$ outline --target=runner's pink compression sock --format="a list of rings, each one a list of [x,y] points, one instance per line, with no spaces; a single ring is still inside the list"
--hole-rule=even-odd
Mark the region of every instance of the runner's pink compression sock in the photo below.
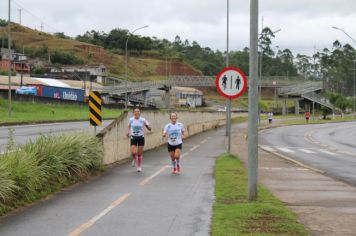
[[[143,156],[144,155],[138,155],[138,160],[137,158],[138,162],[138,167],[141,167]]]
[[[138,159],[139,159],[137,154],[135,155],[134,156],[136,167],[140,166],[138,164]]]

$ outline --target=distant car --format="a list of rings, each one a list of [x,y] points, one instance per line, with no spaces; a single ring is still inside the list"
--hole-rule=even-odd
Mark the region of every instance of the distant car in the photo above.
[[[32,95],[37,96],[37,87],[32,86],[30,87],[24,87],[26,86],[16,89],[15,93],[17,94],[21,94]]]

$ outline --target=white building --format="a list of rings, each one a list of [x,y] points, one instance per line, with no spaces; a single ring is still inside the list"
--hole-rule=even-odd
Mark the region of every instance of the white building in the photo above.
[[[99,64],[97,65],[64,65],[59,68],[51,68],[51,72],[54,73],[62,72],[63,73],[72,73],[76,72],[83,73],[88,73],[91,77],[95,77],[95,81],[98,83],[104,83],[107,75],[107,70],[104,64]]]

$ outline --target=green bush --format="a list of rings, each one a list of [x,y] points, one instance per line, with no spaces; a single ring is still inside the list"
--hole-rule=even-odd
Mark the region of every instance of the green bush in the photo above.
[[[19,147],[12,151],[8,151],[4,154],[0,156],[0,215],[4,214],[5,212],[14,207],[28,203],[45,196],[49,193],[56,191],[79,180],[84,178],[97,171],[102,170],[103,166],[102,164],[103,148],[101,142],[95,137],[91,135],[82,133],[84,134],[64,134],[57,136],[52,135],[42,136],[36,140]]]
[[[84,61],[81,59],[77,58],[74,54],[74,53],[63,52],[59,51],[54,51],[51,55],[51,62],[55,64],[71,64],[69,65],[76,64],[84,64]]]

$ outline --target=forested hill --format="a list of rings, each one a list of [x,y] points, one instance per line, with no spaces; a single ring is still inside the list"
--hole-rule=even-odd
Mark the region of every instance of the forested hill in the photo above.
[[[343,45],[337,40],[331,44],[330,48],[325,48],[316,52],[311,56],[293,53],[289,48],[274,50],[273,40],[275,36],[271,30],[266,26],[260,35],[260,51],[262,51],[262,72],[264,76],[294,76],[299,75],[309,79],[324,81],[329,90],[335,92],[342,92],[348,94],[352,94],[353,80],[353,60],[356,60],[356,53],[355,48],[348,44]],[[143,56],[149,56],[163,59],[178,58],[188,63],[201,71],[205,75],[216,75],[220,69],[224,67],[226,57],[225,53],[218,50],[213,50],[209,47],[201,46],[198,42],[181,39],[178,35],[172,42],[166,39],[159,39],[155,37],[143,37],[136,35],[131,35],[128,45],[131,53]],[[113,29],[108,33],[96,31],[88,31],[84,34],[76,37],[78,41],[99,45],[118,54],[124,54],[125,44],[129,31],[124,29]],[[230,65],[235,66],[240,68],[248,74],[249,54],[249,49],[247,47],[240,51],[231,51],[229,55],[230,59]]]
[[[93,30],[81,35],[71,38],[60,32],[50,35],[12,23],[12,34],[14,41],[14,47],[19,51],[25,50],[26,54],[32,57],[46,59],[51,55],[52,63],[67,64],[104,63],[112,75],[122,77],[125,73],[125,44],[130,31],[123,29],[114,29],[107,33]],[[177,35],[173,41],[165,39],[159,39],[155,37],[144,37],[133,34],[128,42],[129,59],[128,64],[128,70],[129,78],[142,80],[153,79],[165,79],[169,74],[182,75],[216,75],[225,65],[225,52],[214,50],[206,46],[201,46],[198,42],[187,39],[182,39]],[[327,48],[317,51],[311,56],[296,54],[289,49],[278,48],[273,44],[274,34],[267,26],[260,35],[260,51],[262,51],[262,70],[263,76],[294,76],[299,75],[311,79],[324,81],[328,89],[334,92],[352,94],[354,61],[356,59],[356,50],[349,44],[343,45],[337,40]],[[229,52],[230,65],[238,67],[248,74],[249,47],[241,50]],[[91,54],[79,49],[80,45],[96,45],[104,50],[99,54]],[[6,44],[6,21],[0,21],[0,40]]]

